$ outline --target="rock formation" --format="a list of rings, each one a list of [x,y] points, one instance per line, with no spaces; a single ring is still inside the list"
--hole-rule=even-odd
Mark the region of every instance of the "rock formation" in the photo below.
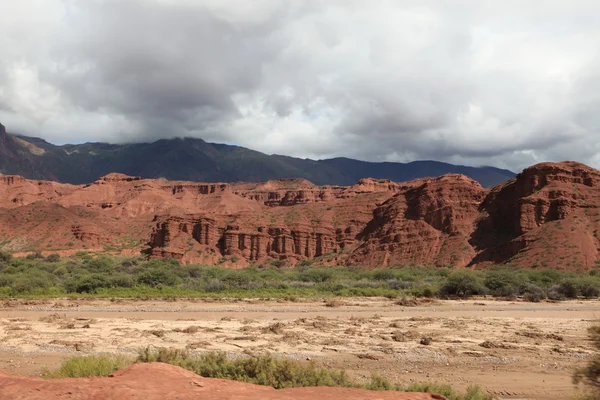
[[[27,180],[18,176],[0,176],[0,240],[3,249],[19,253],[30,251],[60,252],[98,250],[174,258],[186,263],[198,262],[240,267],[252,264],[268,264],[274,261],[294,264],[305,259],[321,265],[341,264],[370,266],[421,265],[469,267],[508,262],[535,268],[591,269],[598,259],[600,219],[600,172],[576,162],[538,164],[527,169],[510,181],[488,190],[467,176],[453,174],[398,183],[387,180],[363,179],[352,186],[317,186],[303,179],[287,179],[262,183],[203,183],[146,179],[111,173],[86,186]]]

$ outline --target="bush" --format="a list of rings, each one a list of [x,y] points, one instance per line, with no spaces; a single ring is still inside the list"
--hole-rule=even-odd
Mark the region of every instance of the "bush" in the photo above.
[[[138,279],[138,283],[152,287],[167,286],[173,286],[178,283],[179,279],[177,275],[173,271],[162,268],[152,268],[141,273]]]
[[[87,275],[72,280],[66,284],[66,288],[68,292],[85,293],[96,293],[97,289],[111,287],[111,283],[108,277],[103,275],[97,274]]]
[[[396,278],[396,274],[393,270],[387,269],[379,269],[381,270],[377,270],[372,274],[373,279],[383,281],[389,281]]]
[[[12,275],[6,275],[2,274],[4,275],[0,275],[0,287],[11,287],[14,285],[16,278]]]
[[[450,273],[446,282],[440,289],[439,293],[443,296],[448,296],[469,297],[473,295],[485,294],[485,288],[472,272],[465,270],[461,270]]]
[[[512,298],[516,298],[519,292],[519,290],[516,286],[510,285],[506,285],[500,287],[493,291],[493,295],[499,297]]]
[[[220,292],[226,290],[226,285],[221,281],[216,279],[209,282],[205,285],[204,286],[204,291],[209,292]]]
[[[299,275],[299,280],[306,282],[313,282],[317,283],[322,282],[327,282],[333,280],[334,275],[334,271],[329,268],[310,268]]]
[[[589,389],[589,395],[585,399],[592,400],[596,400],[600,399],[600,352],[599,354],[600,346],[600,325],[596,325],[588,329],[588,334],[593,346],[596,350],[596,353],[593,358],[589,361],[587,365],[576,370],[573,376],[573,380],[574,384],[583,384]]]
[[[494,270],[491,270],[486,273],[485,281],[484,282],[485,286],[493,292],[502,292],[502,289],[507,288],[511,288],[508,290],[504,289],[504,292],[510,292],[515,291],[519,283],[517,278],[514,272],[506,269],[498,269]]]
[[[229,286],[239,288],[249,284],[251,281],[251,277],[244,271],[236,270],[232,270],[223,277],[223,281]]]
[[[12,258],[12,254],[9,253],[5,251],[0,251],[0,265],[4,264],[8,264],[11,262]]]
[[[598,279],[581,279],[577,284],[578,288],[578,292],[585,298],[596,298],[600,296],[600,287]]]
[[[90,356],[79,356],[66,359],[58,370],[52,372],[47,370],[42,373],[43,378],[75,378],[97,376],[107,376],[119,369],[127,366],[133,363],[133,359],[120,355],[111,356],[103,355],[94,355]]]
[[[313,262],[313,260],[307,259],[308,260],[303,260],[299,262],[296,266],[301,268],[304,267],[308,267],[312,266]]]
[[[560,294],[561,294],[565,297],[570,299],[577,298],[579,292],[577,282],[573,280],[566,280],[568,281],[564,281],[559,284],[557,289]]]
[[[109,287],[113,287],[130,288],[134,286],[135,286],[135,282],[133,278],[133,277],[130,276],[125,274],[118,274],[108,278]]]
[[[49,254],[45,259],[45,261],[51,263],[55,263],[59,261],[60,261],[60,255],[58,254]]]
[[[523,298],[525,301],[534,302],[539,302],[546,298],[546,294],[543,289],[535,285],[529,285],[524,288],[524,294]]]
[[[390,279],[386,281],[388,285],[391,289],[398,290],[402,290],[409,289],[414,286],[412,282],[410,282],[397,279]]]
[[[44,257],[41,252],[33,252],[35,253],[31,253],[26,256],[25,259],[30,260],[39,260],[44,259]]]
[[[270,354],[232,359],[228,358],[225,353],[219,352],[204,353],[198,356],[192,357],[185,351],[173,349],[163,349],[153,350],[147,348],[140,353],[136,362],[162,362],[176,365],[194,372],[204,377],[228,379],[272,387],[279,389],[286,388],[312,386],[340,386],[347,387],[354,386],[344,371],[331,370],[316,367],[314,363],[305,364],[292,360],[274,357]]]
[[[554,285],[547,289],[547,295],[548,299],[558,301],[563,300],[566,298],[565,297],[561,290],[559,285]]]
[[[100,257],[96,258],[84,259],[83,267],[90,272],[95,273],[112,273],[115,269],[115,265],[111,259],[107,257]]]
[[[16,293],[22,294],[27,293],[31,293],[38,289],[42,289],[47,288],[51,286],[53,282],[52,276],[44,271],[37,270],[39,271],[32,271],[26,274],[20,275],[15,278],[12,288]]]

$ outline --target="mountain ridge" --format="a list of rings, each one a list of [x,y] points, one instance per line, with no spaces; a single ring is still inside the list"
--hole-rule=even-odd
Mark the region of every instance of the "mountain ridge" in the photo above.
[[[362,161],[344,157],[315,160],[275,154],[269,155],[240,146],[206,142],[202,139],[190,138],[161,139],[148,143],[113,144],[98,142],[75,144],[54,145],[40,138],[9,134],[0,123],[0,154],[4,155],[0,161],[0,173],[20,175],[30,179],[43,179],[74,184],[90,183],[105,175],[114,172],[147,178],[161,178],[202,182],[257,182],[286,178],[303,178],[319,185],[351,185],[363,178],[369,177],[402,181],[451,173],[460,173],[473,178],[486,187],[491,187],[515,176],[514,172],[493,167],[472,167],[427,160],[406,163]]]

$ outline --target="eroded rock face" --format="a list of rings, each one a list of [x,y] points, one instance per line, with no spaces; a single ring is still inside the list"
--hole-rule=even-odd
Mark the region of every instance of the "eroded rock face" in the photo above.
[[[540,164],[526,169],[514,179],[489,190],[482,188],[476,181],[461,175],[447,175],[401,183],[366,178],[348,187],[317,186],[304,180],[292,179],[255,184],[202,183],[144,179],[113,173],[91,184],[78,186],[29,180],[16,176],[0,176],[0,241],[5,249],[16,252],[28,249],[65,251],[108,248],[124,254],[144,253],[152,257],[171,257],[187,262],[216,263],[236,267],[282,260],[289,264],[311,258],[316,264],[335,265],[390,266],[394,265],[481,266],[492,263],[514,262],[521,266],[574,269],[590,269],[598,258],[600,219],[600,172],[581,164],[567,162]]]
[[[537,267],[549,267],[567,269],[589,269],[598,258],[598,231],[600,219],[600,172],[577,162],[564,162],[562,163],[543,163],[527,168],[514,179],[492,189],[481,206],[482,215],[471,241],[480,252],[473,263],[490,262],[504,262],[511,260],[518,264]]]
[[[364,241],[351,258],[357,262],[364,260],[370,265],[422,264],[429,265],[447,265],[464,266],[468,264],[474,255],[474,251],[467,241],[474,229],[474,222],[479,213],[478,208],[486,192],[476,181],[461,175],[447,175],[442,177],[415,181],[405,189],[375,209],[373,219],[363,233]]]

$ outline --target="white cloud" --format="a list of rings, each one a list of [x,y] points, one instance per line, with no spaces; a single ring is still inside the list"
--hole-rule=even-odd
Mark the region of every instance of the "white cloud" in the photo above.
[[[235,143],[265,152],[317,158],[344,156],[373,160],[435,159],[475,165],[490,164],[517,170],[536,161],[574,159],[600,167],[600,73],[600,28],[596,20],[600,7],[596,1],[426,1],[292,0],[288,1],[178,0],[23,0],[0,3],[0,13],[6,16],[0,29],[0,120],[11,131],[39,136],[53,142],[82,141],[143,141],[185,135],[220,142]]]

